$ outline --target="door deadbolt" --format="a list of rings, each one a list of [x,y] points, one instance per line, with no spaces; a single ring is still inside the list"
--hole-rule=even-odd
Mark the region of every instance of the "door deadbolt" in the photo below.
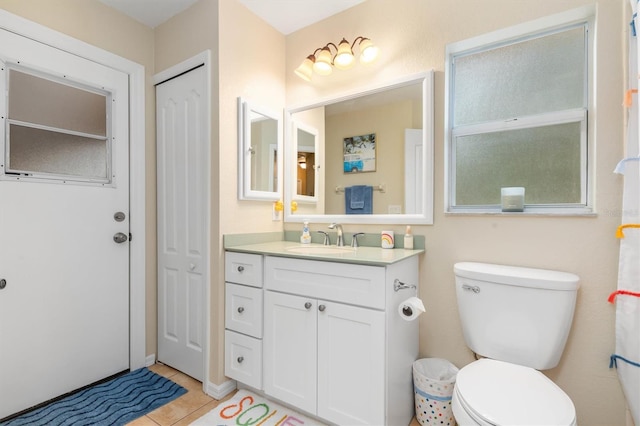
[[[125,220],[126,216],[124,212],[116,212],[114,215],[114,220],[117,222],[121,222]]]
[[[128,236],[126,234],[119,232],[120,233],[116,233],[113,237],[113,240],[118,244],[126,242],[128,240]]]

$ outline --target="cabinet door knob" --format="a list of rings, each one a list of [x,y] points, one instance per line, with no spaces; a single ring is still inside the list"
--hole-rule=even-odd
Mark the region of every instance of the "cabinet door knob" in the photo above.
[[[237,309],[238,313],[243,313],[245,309],[244,307],[238,307]]]
[[[245,268],[243,267],[245,266],[238,266],[237,269],[238,272],[243,272]]]
[[[305,305],[304,305],[307,310],[311,308],[312,306],[313,305],[309,302],[306,302]]]
[[[326,306],[324,305],[319,305],[318,309],[320,310],[318,311],[324,312],[326,308]]]
[[[241,356],[237,358],[237,362],[239,363],[242,363],[244,361],[244,357]]]

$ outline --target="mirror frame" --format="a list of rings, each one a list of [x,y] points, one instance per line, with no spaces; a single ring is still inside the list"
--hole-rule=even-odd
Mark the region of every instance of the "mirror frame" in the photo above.
[[[433,224],[434,170],[434,71],[430,70],[422,73],[410,75],[387,84],[353,91],[342,96],[325,99],[314,103],[290,107],[285,110],[285,127],[286,131],[284,148],[285,174],[286,178],[284,184],[284,221],[293,223],[307,221],[318,223],[331,223],[336,222],[344,224],[421,224],[428,225]],[[291,182],[292,170],[297,164],[296,148],[293,144],[294,139],[292,133],[294,127],[292,115],[298,112],[381,92],[391,89],[418,83],[422,82],[423,110],[423,133],[422,137],[424,173],[422,177],[422,185],[424,189],[424,196],[422,204],[422,213],[414,214],[368,214],[358,215],[336,214],[295,214],[291,210],[291,202],[296,200],[295,195],[295,184]]]
[[[282,175],[283,141],[282,134],[282,119],[274,112],[270,110],[246,101],[242,97],[238,97],[238,200],[279,201],[282,195],[281,187]],[[251,189],[251,162],[252,158],[251,135],[251,115],[253,112],[277,121],[276,128],[277,134],[276,149],[279,154],[276,158],[276,179],[277,179],[275,191],[260,191]]]
[[[297,167],[297,159],[299,151],[298,140],[298,130],[301,130],[309,134],[314,136],[314,149],[315,159],[314,172],[315,176],[314,183],[314,196],[311,196],[298,194],[296,186],[292,186],[292,199],[297,202],[304,203],[318,203],[318,181],[317,176],[321,161],[319,157],[318,142],[319,130],[300,121],[292,120],[292,133],[291,141],[295,147],[294,153],[296,158],[295,163]],[[290,179],[294,179],[295,175],[297,180],[297,169],[295,166],[292,171],[291,175],[286,175],[285,180],[290,176]]]

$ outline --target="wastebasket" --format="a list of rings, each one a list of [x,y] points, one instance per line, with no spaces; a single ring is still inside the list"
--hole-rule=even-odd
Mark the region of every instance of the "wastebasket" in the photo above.
[[[436,358],[426,358],[417,360],[413,364],[413,376],[415,403],[416,418],[421,425],[426,425],[451,426],[455,425],[451,403],[456,376],[458,372],[458,368],[450,362],[444,359]]]

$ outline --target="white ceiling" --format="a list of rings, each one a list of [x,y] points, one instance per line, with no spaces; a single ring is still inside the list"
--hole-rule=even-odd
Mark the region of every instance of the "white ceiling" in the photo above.
[[[366,0],[238,0],[280,32],[286,35],[361,3]],[[194,4],[197,0],[100,0],[101,2],[122,12],[136,20],[152,28],[157,26]]]

